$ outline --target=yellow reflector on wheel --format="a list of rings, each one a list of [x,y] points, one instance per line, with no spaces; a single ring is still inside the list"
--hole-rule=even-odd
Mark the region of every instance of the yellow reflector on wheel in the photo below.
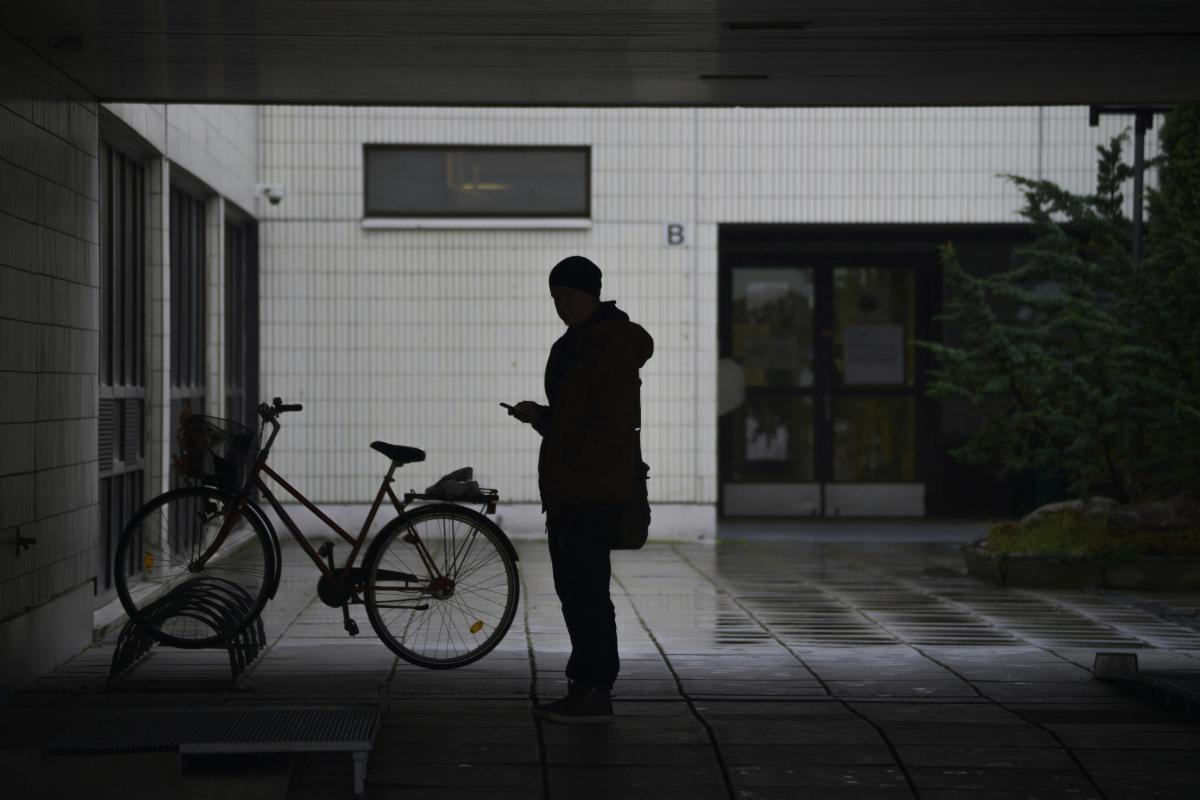
[[[477,620],[471,625],[469,629],[470,633],[475,634],[479,633],[483,629],[484,625],[483,621]]]
[[[153,567],[155,559],[152,553],[148,551],[145,554],[143,558],[143,563],[145,571],[150,571]]]

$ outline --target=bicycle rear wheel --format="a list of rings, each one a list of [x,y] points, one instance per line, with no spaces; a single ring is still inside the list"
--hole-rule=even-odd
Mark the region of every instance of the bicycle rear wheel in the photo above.
[[[232,510],[238,498],[231,492],[211,487],[202,486],[177,489],[154,498],[135,514],[122,532],[115,554],[114,578],[118,596],[129,617],[162,644],[184,648],[220,646],[236,637],[258,616],[266,602],[277,567],[270,535],[256,516]],[[222,527],[227,527],[225,538],[214,550],[212,546]]]
[[[515,561],[502,532],[483,515],[453,504],[421,507],[388,525],[375,540],[365,561],[365,604],[371,624],[382,641],[398,655],[413,664],[432,669],[449,669],[472,663],[491,651],[507,632],[514,618],[520,592]]]

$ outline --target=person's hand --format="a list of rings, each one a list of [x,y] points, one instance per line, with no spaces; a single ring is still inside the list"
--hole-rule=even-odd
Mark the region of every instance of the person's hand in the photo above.
[[[520,421],[531,424],[537,421],[541,418],[544,409],[538,404],[532,401],[522,401],[510,408],[509,413]]]

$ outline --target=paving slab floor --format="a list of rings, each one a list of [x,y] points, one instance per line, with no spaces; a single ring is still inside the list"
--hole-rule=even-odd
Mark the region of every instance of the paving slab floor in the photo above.
[[[1200,631],[1155,608],[1195,609],[1196,596],[1003,589],[967,578],[956,545],[920,543],[910,524],[896,541],[877,530],[863,540],[840,542],[833,534],[802,542],[779,535],[703,544],[659,544],[613,556],[613,591],[621,645],[622,672],[614,691],[617,719],[611,726],[562,726],[533,719],[530,706],[566,691],[562,671],[569,651],[543,542],[518,541],[522,595],[515,624],[496,650],[471,667],[431,672],[400,661],[375,638],[361,609],[355,609],[363,634],[351,639],[342,629],[340,613],[315,598],[315,569],[294,546],[285,547],[284,583],[263,616],[270,646],[235,687],[228,684],[228,662],[222,652],[155,650],[133,671],[137,689],[106,686],[112,640],[92,647],[0,706],[0,767],[8,777],[4,797],[351,798],[352,761],[346,754],[310,754],[181,770],[173,753],[50,757],[45,748],[71,720],[97,709],[210,708],[215,706],[372,704],[384,698],[388,706],[369,761],[367,791],[370,798],[621,798],[753,800],[772,798],[1073,798],[1200,798],[1200,722],[1138,699],[1120,686],[1093,680],[1089,669],[1096,651],[1136,651],[1142,664],[1200,671]]]

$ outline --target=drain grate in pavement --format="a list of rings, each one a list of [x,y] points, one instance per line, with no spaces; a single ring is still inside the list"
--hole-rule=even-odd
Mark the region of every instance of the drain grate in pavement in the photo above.
[[[374,708],[256,708],[252,709],[216,709],[139,712],[101,712],[84,715],[69,725],[49,747],[50,755],[93,755],[138,752],[174,751],[182,745],[220,745],[226,752],[369,751],[378,725],[379,711]]]
[[[312,752],[350,752],[354,762],[354,792],[359,797],[364,791],[368,755],[379,727],[380,714],[377,708],[275,708],[259,707],[251,709],[197,709],[149,712],[109,712],[88,714],[74,721],[49,747],[50,755],[104,755],[138,752],[168,752],[178,750],[181,758],[244,754]]]

